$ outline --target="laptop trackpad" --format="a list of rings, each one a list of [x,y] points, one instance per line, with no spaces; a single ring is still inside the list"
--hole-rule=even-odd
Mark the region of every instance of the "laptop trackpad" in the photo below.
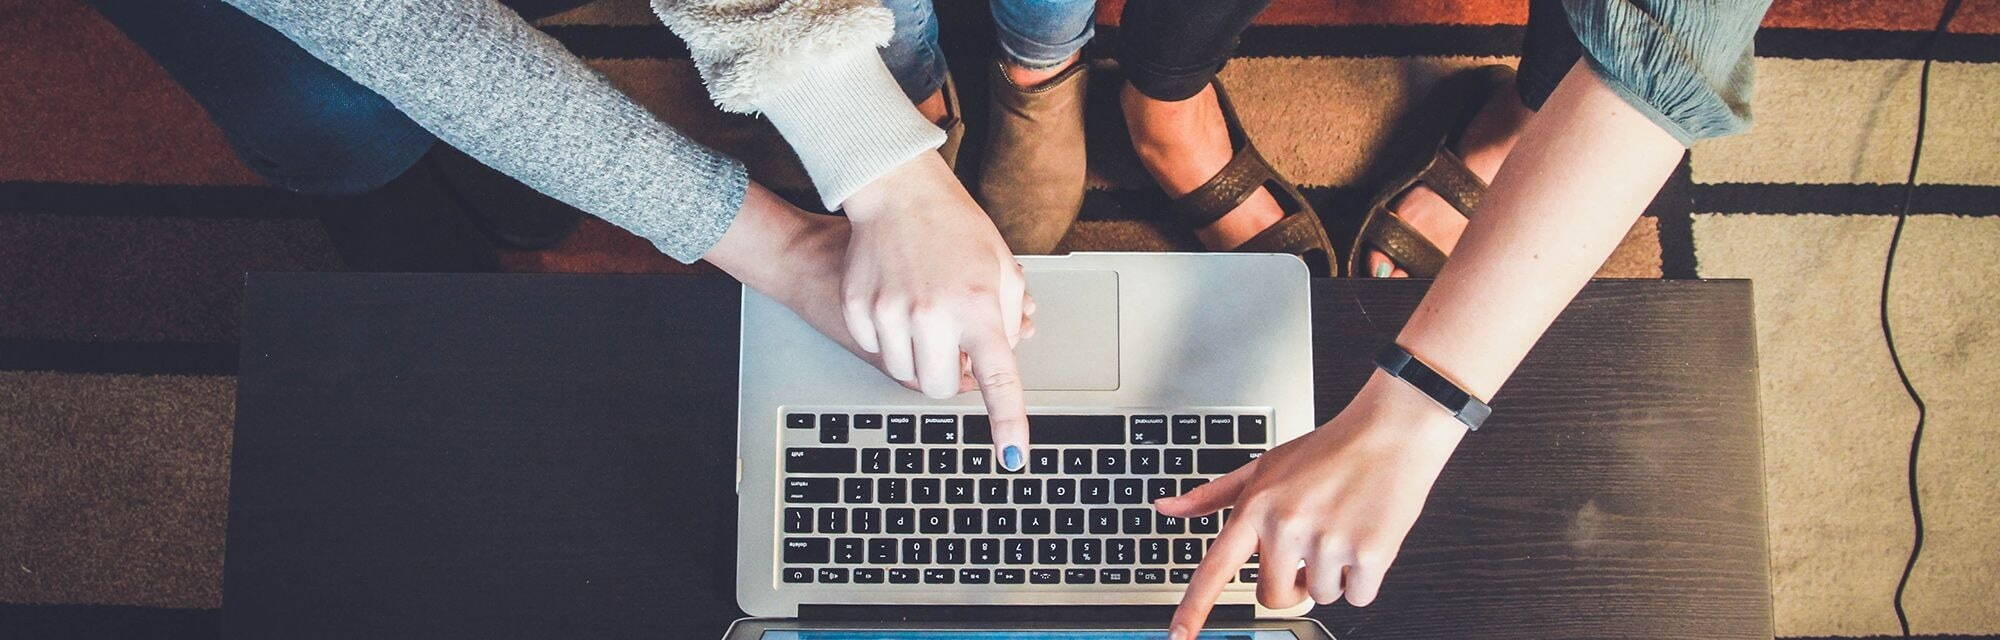
[[[1119,305],[1117,272],[1108,270],[1031,270],[1026,273],[1029,291],[1036,301],[1035,335],[1018,346],[1017,352],[1026,388],[1032,390],[1116,390],[1119,385],[1119,350],[1118,327]]]

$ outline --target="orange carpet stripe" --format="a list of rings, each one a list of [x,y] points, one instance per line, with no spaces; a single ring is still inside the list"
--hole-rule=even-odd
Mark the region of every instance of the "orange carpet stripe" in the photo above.
[[[242,166],[219,131],[209,123],[199,106],[131,42],[89,8],[74,0],[0,0],[0,63],[0,181],[234,185],[260,184],[261,180]]]
[[[1818,29],[1867,29],[1917,31],[1934,30],[1946,0],[1775,0],[1767,14],[1763,26]],[[1957,33],[2000,34],[2000,0],[1965,0],[1952,23],[1951,31]]]
[[[1319,26],[1379,24],[1521,25],[1526,22],[1528,4],[1524,1],[1483,1],[1451,2],[1447,0],[1275,0],[1253,23],[1261,25],[1296,25]],[[1098,19],[1100,23],[1116,25],[1125,0],[1098,0]]]

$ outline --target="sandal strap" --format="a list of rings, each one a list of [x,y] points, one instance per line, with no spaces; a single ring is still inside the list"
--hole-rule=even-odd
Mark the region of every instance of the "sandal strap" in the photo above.
[[[1251,143],[1245,141],[1225,166],[1201,186],[1171,202],[1171,206],[1184,223],[1193,228],[1207,226],[1236,208],[1260,187],[1273,178],[1273,172]]]
[[[1322,222],[1309,210],[1302,210],[1288,215],[1230,251],[1237,252],[1260,253],[1285,253],[1298,255],[1307,265],[1312,275],[1329,277],[1339,275],[1336,260]]]
[[[1433,160],[1418,179],[1435,192],[1462,215],[1469,219],[1477,208],[1488,185],[1467,166],[1460,156],[1447,147],[1440,146]]]
[[[1377,205],[1369,214],[1358,236],[1366,242],[1358,243],[1362,248],[1371,245],[1381,251],[1413,277],[1422,278],[1435,277],[1445,264],[1447,257],[1443,250],[1384,207]],[[1366,263],[1358,250],[1353,260],[1357,270]]]

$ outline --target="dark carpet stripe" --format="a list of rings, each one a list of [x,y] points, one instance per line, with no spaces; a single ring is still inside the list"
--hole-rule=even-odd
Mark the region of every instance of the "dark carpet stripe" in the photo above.
[[[1685,211],[1657,217],[1658,236],[1660,245],[1661,277],[1665,279],[1694,279],[1698,277],[1694,238],[1692,230],[1692,216]]]
[[[238,346],[232,343],[174,342],[88,342],[0,338],[0,370],[108,374],[184,375],[234,375],[238,367]]]
[[[1789,184],[1719,183],[1692,185],[1693,211],[1709,213],[1810,213],[1852,215],[1894,215],[1903,202],[1905,186],[1898,184]],[[2000,186],[1952,185],[1933,184],[1917,186],[1911,213],[1944,213],[1980,217],[2000,215]]]
[[[1330,26],[1274,25],[1251,26],[1243,36],[1236,57],[1311,56],[1377,57],[1382,56],[1499,56],[1519,54],[1524,27],[1508,25],[1426,25],[1352,25]],[[1756,52],[1761,57],[1844,60],[1910,59],[1928,33],[1912,31],[1764,28],[1757,35]],[[618,59],[649,58],[684,59],[690,57],[684,43],[661,25],[634,26],[574,25],[543,28],[575,54],[585,58]],[[2000,34],[1953,34],[1941,38],[1936,53],[1942,62],[2000,62]],[[1116,49],[1118,27],[1101,26],[1087,53],[1095,57],[1109,57]]]
[[[1692,229],[1693,185],[1691,181],[1691,156],[1684,153],[1680,164],[1648,207],[1646,214],[1656,219],[1660,247],[1661,275],[1667,279],[1692,279],[1697,277],[1695,247]]]
[[[223,219],[311,219],[336,208],[336,202],[263,187],[112,185],[25,182],[0,182],[0,215],[13,212],[94,217],[177,217]],[[1743,183],[1687,184],[1685,167],[1680,169],[1647,213],[1665,219],[1675,210],[1718,213],[1803,213],[1891,215],[1901,206],[1903,186],[1892,184],[1821,184]],[[2000,186],[1934,184],[1918,186],[1914,211],[1920,213],[1946,212],[1971,216],[2000,216]],[[1094,190],[1086,196],[1082,220],[1138,219],[1165,215],[1167,201],[1158,191],[1147,189]],[[1323,215],[1360,209],[1372,194],[1356,187],[1300,187]],[[817,200],[807,191],[780,194],[810,210],[818,210]]]
[[[1083,208],[1079,218],[1085,220],[1127,220],[1171,217],[1169,201],[1163,192],[1156,189],[1105,189],[1086,192]],[[1327,218],[1339,217],[1342,212],[1362,211],[1372,193],[1354,187],[1300,187],[1301,192],[1321,216]]]
[[[60,640],[64,639],[145,640],[215,640],[221,637],[221,611],[216,609],[178,609],[101,605],[33,605],[0,603],[0,637],[10,638]]]
[[[1862,60],[1885,59],[1916,59],[1930,33],[1925,31],[1834,30],[1764,27],[1757,33],[1754,52],[1761,57],[1808,59]],[[1937,60],[1947,62],[2000,62],[2000,34],[1949,33],[1939,38],[1934,53]]]
[[[170,185],[118,185],[11,181],[0,183],[0,213],[9,211],[96,217],[298,219],[318,217],[330,207],[329,200],[269,187]]]

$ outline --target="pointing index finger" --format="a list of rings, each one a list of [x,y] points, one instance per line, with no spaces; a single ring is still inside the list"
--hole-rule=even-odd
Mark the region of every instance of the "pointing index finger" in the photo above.
[[[1029,425],[1026,413],[1024,385],[1021,381],[1015,354],[998,326],[991,326],[968,335],[966,346],[974,379],[979,384],[989,417],[992,439],[1003,467],[1010,471],[1020,469],[1029,441]]]
[[[1169,636],[1170,640],[1193,640],[1201,630],[1215,603],[1234,574],[1257,548],[1258,540],[1255,529],[1245,524],[1246,520],[1231,520],[1226,524],[1194,574],[1181,602],[1175,612]]]

